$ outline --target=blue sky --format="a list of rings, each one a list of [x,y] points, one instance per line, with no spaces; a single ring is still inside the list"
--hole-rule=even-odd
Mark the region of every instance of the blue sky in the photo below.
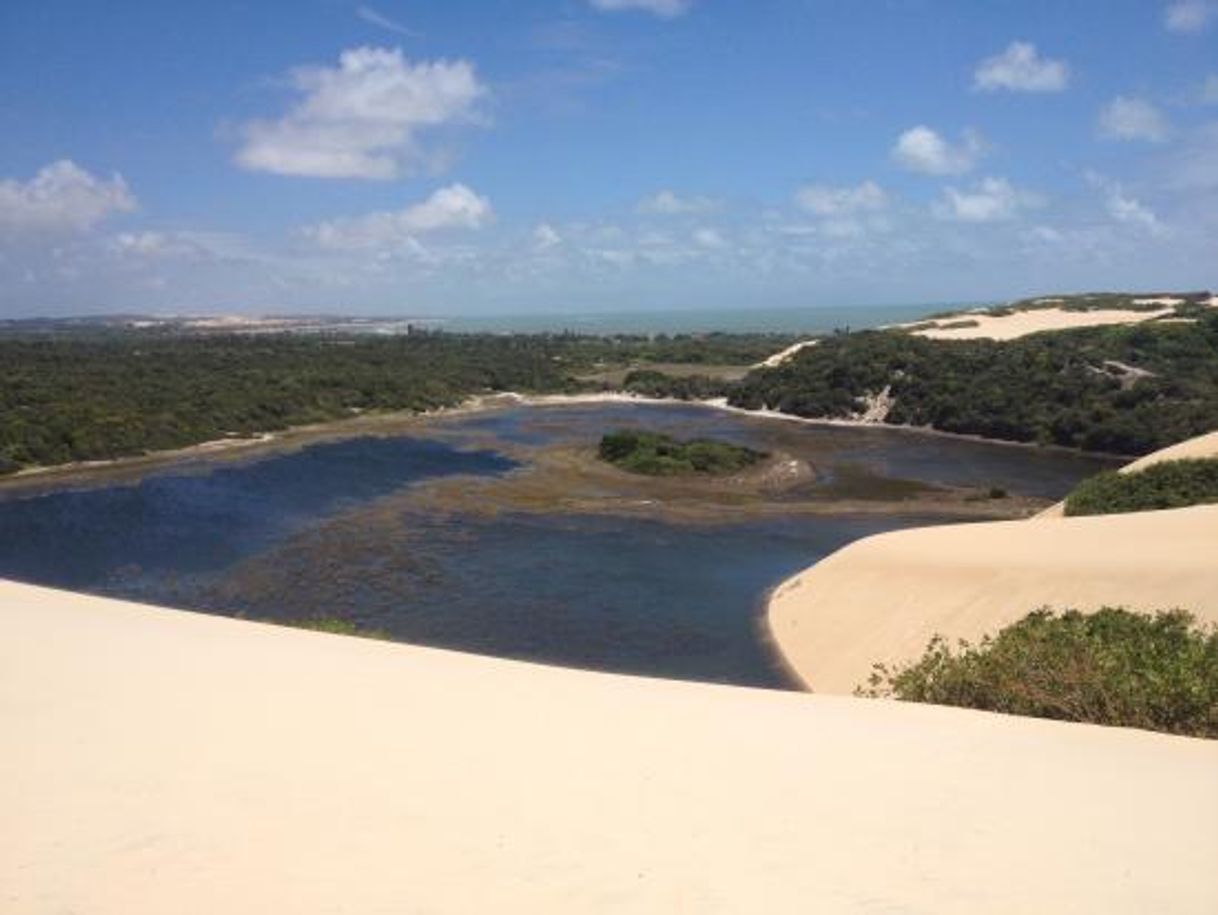
[[[1218,0],[1009,0],[873,0],[454,0],[431,2],[316,0],[184,3],[6,1],[0,17],[0,315],[151,312],[349,312],[404,315],[715,307],[734,308],[989,300],[1082,289],[1188,289],[1218,286]]]

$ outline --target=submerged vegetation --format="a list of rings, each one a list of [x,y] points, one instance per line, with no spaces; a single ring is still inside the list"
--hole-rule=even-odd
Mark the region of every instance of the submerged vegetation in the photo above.
[[[867,687],[858,689],[859,694],[1069,721],[1131,727],[1199,737],[1218,738],[1218,630],[1200,627],[1190,613],[1179,610],[1149,614],[1106,608],[1093,614],[1039,610],[974,646],[962,640],[955,651],[941,636],[932,640],[922,658],[905,668],[877,665]]]
[[[711,439],[678,440],[664,434],[626,428],[604,435],[598,448],[600,457],[620,469],[633,473],[656,476],[669,476],[694,474],[723,475],[739,472],[765,459],[767,454],[749,448]]]
[[[1218,314],[1211,312],[1193,323],[1153,324],[1092,328],[1037,334],[1009,341],[973,340],[932,340],[901,333],[874,331],[835,335],[805,349],[780,366],[754,371],[731,391],[730,403],[748,409],[768,408],[807,417],[859,418],[882,393],[888,405],[882,421],[1013,441],[1055,445],[1122,454],[1143,454],[1218,427]]]
[[[1218,458],[1203,458],[1159,462],[1136,472],[1120,473],[1111,470],[1086,479],[1071,492],[1065,503],[1065,515],[1072,516],[1122,513],[1185,507],[1192,505],[1218,503]]]

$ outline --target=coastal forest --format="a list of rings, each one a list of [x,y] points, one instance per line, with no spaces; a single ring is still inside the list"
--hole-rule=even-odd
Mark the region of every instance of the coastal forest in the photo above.
[[[778,367],[753,371],[729,392],[730,404],[747,409],[764,408],[808,417],[853,418],[862,413],[869,400],[885,392],[889,407],[882,421],[1018,442],[1049,444],[1116,454],[1140,455],[1218,427],[1218,313],[1187,323],[1150,323],[1035,334],[1010,341],[974,340],[934,340],[899,332],[873,331],[829,336]]]
[[[579,376],[612,366],[642,363],[752,364],[791,342],[790,336],[768,334],[592,337],[569,334],[503,335],[413,334],[389,337],[289,335],[148,334],[112,331],[81,335],[22,335],[0,340],[0,473],[75,461],[107,459],[181,447],[231,436],[245,436],[375,411],[423,411],[455,406],[470,396],[500,392],[564,393],[598,388]]]
[[[458,405],[470,396],[500,392],[569,393],[614,390],[682,400],[726,399],[732,406],[818,418],[857,419],[867,413],[877,421],[1008,440],[1128,455],[1142,454],[1218,427],[1218,315],[1211,312],[1186,323],[1158,322],[1037,334],[1011,341],[927,339],[899,330],[832,333],[774,368],[754,368],[731,379],[715,371],[725,366],[752,367],[799,338],[774,334],[712,334],[665,336],[470,335],[429,332],[397,336],[173,333],[27,334],[0,337],[0,473],[83,460],[109,459],[380,411],[423,411]],[[627,369],[618,384],[603,380],[606,369]],[[687,367],[681,374],[663,372],[667,364]]]

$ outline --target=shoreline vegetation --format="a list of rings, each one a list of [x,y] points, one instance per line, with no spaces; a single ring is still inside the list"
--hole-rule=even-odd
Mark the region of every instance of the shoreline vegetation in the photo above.
[[[854,695],[951,706],[1056,720],[1134,728],[1201,738],[1218,739],[1218,626],[1200,624],[1192,614],[1181,610],[1140,613],[1106,606],[1093,612],[1038,610],[973,644],[962,638],[954,647],[937,634],[916,661],[891,665],[877,663],[865,686],[857,687]]]

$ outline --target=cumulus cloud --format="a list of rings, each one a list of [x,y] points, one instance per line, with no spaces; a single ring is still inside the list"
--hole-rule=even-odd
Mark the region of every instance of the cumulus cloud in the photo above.
[[[591,6],[600,11],[607,12],[630,11],[644,11],[663,18],[674,18],[684,14],[689,10],[692,4],[692,0],[589,0]]]
[[[960,174],[971,170],[984,151],[984,142],[976,131],[966,130],[960,143],[952,144],[928,126],[920,125],[901,133],[892,151],[893,159],[904,168],[925,174],[942,175]]]
[[[303,229],[301,234],[323,247],[339,250],[373,249],[417,245],[415,236],[447,229],[479,229],[489,222],[493,214],[490,202],[464,185],[457,183],[437,190],[425,200],[397,211],[374,212],[363,216],[323,222]]]
[[[1109,139],[1122,140],[1139,140],[1151,142],[1164,142],[1168,137],[1170,129],[1166,119],[1156,106],[1143,99],[1121,96],[1116,96],[1101,112],[1099,118],[1099,130],[1101,135]]]
[[[549,223],[541,223],[534,230],[532,234],[533,236],[534,248],[539,251],[547,251],[556,247],[561,244],[563,240],[561,235]]]
[[[670,190],[665,189],[640,201],[636,207],[636,211],[643,214],[662,215],[682,215],[705,212],[715,209],[717,205],[715,201],[707,197],[697,196],[682,197]]]
[[[1136,225],[1155,236],[1165,234],[1166,228],[1154,213],[1139,201],[1123,192],[1118,185],[1109,192],[1106,201],[1106,207],[1113,219],[1119,222]]]
[[[692,236],[696,244],[704,248],[711,249],[719,249],[725,247],[727,243],[720,232],[715,229],[707,227],[696,229]]]
[[[873,181],[867,180],[856,186],[835,186],[819,184],[804,185],[795,192],[795,203],[803,209],[820,216],[834,216],[847,215],[863,212],[874,212],[884,209],[888,202],[887,196],[881,187]]]
[[[983,91],[1003,90],[1029,92],[1060,92],[1068,86],[1070,71],[1065,61],[1042,58],[1032,43],[1014,41],[1003,52],[983,60],[976,69],[974,75],[974,88]]]
[[[1023,209],[1039,205],[1040,199],[1037,195],[1017,189],[1007,179],[987,177],[972,189],[964,191],[949,187],[944,190],[943,199],[933,207],[936,216],[953,221],[977,223],[992,222],[1013,219]]]
[[[303,97],[279,120],[255,120],[242,126],[243,143],[235,159],[244,168],[287,175],[335,178],[390,179],[416,170],[428,157],[420,142],[420,133],[448,126],[478,122],[477,103],[487,93],[470,62],[441,60],[413,63],[405,59],[399,49],[361,47],[342,52],[337,67],[301,67],[290,73],[291,84]]]
[[[1164,26],[1171,31],[1185,33],[1196,33],[1205,28],[1218,12],[1218,5],[1211,0],[1178,0],[1167,6],[1164,15]]]
[[[1087,171],[1084,176],[1086,181],[1102,193],[1105,210],[1113,221],[1138,228],[1153,236],[1162,236],[1168,234],[1168,228],[1151,209],[1126,191],[1120,183],[1101,174]]]
[[[111,214],[136,209],[136,200],[122,177],[116,173],[108,180],[99,179],[69,160],[62,159],[45,166],[27,182],[10,179],[0,180],[0,230],[27,232],[67,232],[87,230]]]

